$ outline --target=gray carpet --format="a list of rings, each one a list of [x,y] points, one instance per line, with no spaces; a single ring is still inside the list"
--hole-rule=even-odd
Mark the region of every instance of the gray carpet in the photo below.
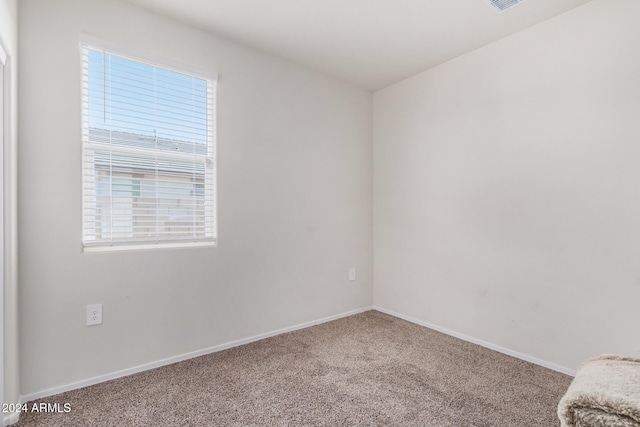
[[[474,427],[500,426],[535,427],[558,426],[555,407],[571,382],[571,377],[486,349],[376,311],[364,313],[205,356],[43,399],[37,402],[70,403],[71,413],[23,413],[17,426],[371,426],[378,425],[401,426]]]

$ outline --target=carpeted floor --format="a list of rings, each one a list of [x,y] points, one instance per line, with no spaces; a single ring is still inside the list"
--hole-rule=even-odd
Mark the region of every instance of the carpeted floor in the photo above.
[[[168,366],[50,397],[37,402],[70,404],[70,413],[23,413],[17,426],[275,426],[380,426],[486,427],[491,426],[537,427],[558,426],[555,407],[571,382],[571,377],[540,367],[375,311],[364,313]]]

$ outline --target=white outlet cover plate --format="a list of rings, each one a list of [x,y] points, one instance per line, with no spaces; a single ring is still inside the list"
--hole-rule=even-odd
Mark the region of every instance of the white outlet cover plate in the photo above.
[[[102,323],[102,304],[93,304],[87,305],[86,320],[86,326],[98,325]]]

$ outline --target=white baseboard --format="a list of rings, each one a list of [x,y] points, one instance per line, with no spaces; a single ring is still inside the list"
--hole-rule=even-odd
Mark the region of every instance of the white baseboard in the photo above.
[[[565,367],[542,360],[513,350],[462,334],[452,330],[442,327],[408,316],[374,305],[373,309],[381,312],[437,331],[486,348],[538,365],[561,373],[575,377],[576,371]]]
[[[277,330],[215,346],[145,364],[103,375],[36,392],[21,396],[21,403],[27,402],[68,391],[85,387],[130,375],[163,366],[228,349],[285,333],[306,328],[364,312],[372,310],[373,306],[369,306],[347,312]],[[13,423],[17,422],[17,418]]]
[[[19,419],[19,413],[4,413],[3,416],[2,425],[5,426],[9,426],[9,425],[17,423]]]

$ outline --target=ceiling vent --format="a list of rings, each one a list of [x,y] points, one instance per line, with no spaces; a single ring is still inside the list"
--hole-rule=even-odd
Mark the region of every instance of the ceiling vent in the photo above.
[[[503,12],[525,1],[526,0],[488,0],[489,3],[499,12]]]

